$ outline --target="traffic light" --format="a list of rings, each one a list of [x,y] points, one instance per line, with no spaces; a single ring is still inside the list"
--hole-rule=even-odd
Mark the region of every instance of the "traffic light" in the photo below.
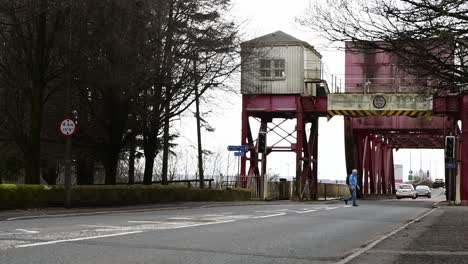
[[[455,137],[453,136],[446,136],[445,141],[445,158],[448,159],[453,159],[455,156]]]
[[[266,151],[266,137],[267,133],[264,131],[260,131],[258,135],[257,149],[259,153],[265,153]]]

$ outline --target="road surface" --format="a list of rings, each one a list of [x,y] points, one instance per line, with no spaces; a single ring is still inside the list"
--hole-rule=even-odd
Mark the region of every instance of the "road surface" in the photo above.
[[[139,212],[29,219],[13,219],[9,221],[0,221],[0,263],[107,263],[111,264],[124,263],[336,263],[387,233],[430,211],[434,201],[442,198],[440,190],[432,199],[422,198],[415,200],[408,199],[380,201],[359,201],[359,207],[345,206],[343,202],[329,204],[317,203],[298,203],[290,202],[259,205],[182,208],[174,210]]]

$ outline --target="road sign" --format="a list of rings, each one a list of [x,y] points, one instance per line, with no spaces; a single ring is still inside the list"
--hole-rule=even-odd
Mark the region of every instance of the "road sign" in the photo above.
[[[76,131],[76,124],[72,119],[68,118],[65,118],[60,124],[59,129],[63,136],[67,137],[71,137]]]
[[[248,147],[247,145],[233,146],[232,145],[227,147],[228,151],[246,152],[248,151]]]
[[[454,163],[446,163],[446,168],[452,169],[456,168],[456,164]]]
[[[242,157],[245,156],[245,152],[234,152],[234,156],[238,157]]]

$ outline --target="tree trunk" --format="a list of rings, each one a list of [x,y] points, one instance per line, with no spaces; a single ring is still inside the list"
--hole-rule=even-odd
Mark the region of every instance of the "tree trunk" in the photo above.
[[[144,178],[143,183],[146,185],[150,185],[152,184],[153,174],[154,162],[156,155],[152,154],[148,154],[147,156],[145,153],[145,165]]]
[[[105,184],[108,185],[115,185],[116,181],[117,167],[119,159],[119,152],[111,151],[110,151],[106,153],[106,155],[103,160],[105,171]]]
[[[169,153],[170,129],[169,131],[170,123],[170,112],[169,114],[170,108],[170,101],[167,96],[166,99],[164,122],[163,144],[163,151],[162,172],[162,183],[163,185],[167,185],[168,175],[168,163]],[[166,95],[170,94],[166,91]]]
[[[35,18],[36,32],[35,38],[33,39],[36,51],[32,56],[33,61],[31,87],[32,91],[31,96],[31,104],[30,129],[28,137],[28,145],[29,153],[25,153],[26,173],[25,184],[40,184],[40,171],[41,135],[42,127],[44,91],[45,87],[45,69],[47,66],[47,61],[46,28],[47,18],[46,14],[47,6],[47,0],[41,0],[40,5],[40,9],[41,13]]]
[[[24,158],[25,162],[25,184],[40,184],[40,151],[39,147],[35,147],[35,150],[30,150],[30,152],[26,153]],[[33,148],[32,145],[31,148]]]
[[[196,108],[197,133],[198,153],[198,167],[199,181],[200,179],[199,185],[202,190],[204,187],[204,180],[203,159],[203,154],[201,136],[200,107],[199,108],[200,103],[198,90],[198,86],[197,84],[195,88],[195,92],[196,102],[195,100]]]
[[[135,183],[135,151],[136,153],[135,147],[135,143],[133,142],[130,147],[129,154],[129,159],[128,163],[129,168],[128,173],[128,184],[132,185],[133,184]]]
[[[90,185],[94,184],[94,158],[90,157],[88,153],[83,153],[78,157],[77,164],[77,184],[80,185]]]

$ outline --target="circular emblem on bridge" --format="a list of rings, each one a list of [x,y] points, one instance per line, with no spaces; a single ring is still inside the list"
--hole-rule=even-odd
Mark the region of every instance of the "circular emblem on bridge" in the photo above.
[[[385,107],[386,103],[386,99],[382,95],[378,95],[374,97],[373,102],[373,106],[376,108],[380,109]]]

